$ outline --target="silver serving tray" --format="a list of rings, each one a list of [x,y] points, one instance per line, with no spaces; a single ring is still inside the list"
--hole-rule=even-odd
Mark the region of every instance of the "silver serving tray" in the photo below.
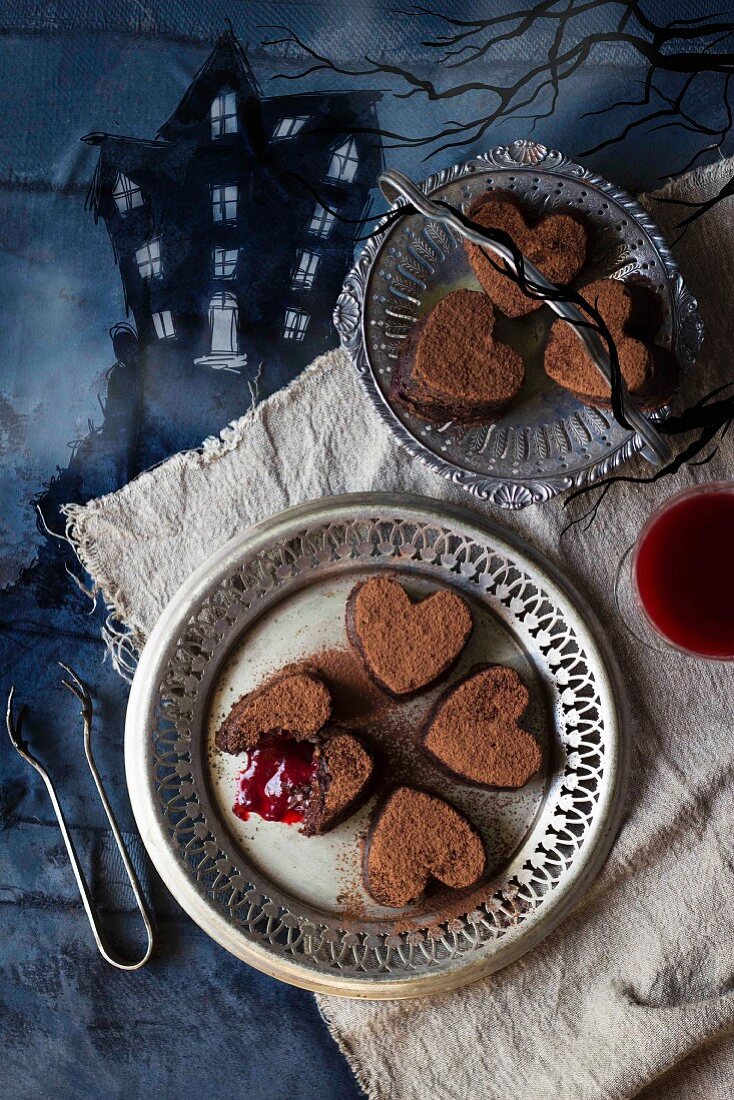
[[[389,395],[390,376],[402,345],[416,321],[446,294],[461,287],[480,289],[458,238],[445,226],[413,214],[368,242],[346,280],[334,312],[334,323],[375,408],[401,444],[413,456],[478,497],[505,508],[518,509],[604,477],[642,448],[641,439],[620,427],[609,410],[584,405],[544,375],[543,348],[553,316],[546,307],[520,320],[501,320],[496,332],[525,354],[527,379],[523,393],[500,422],[468,428],[454,423],[433,425],[395,406]],[[624,191],[544,145],[520,139],[429,177],[419,187],[433,199],[441,198],[466,211],[474,198],[487,190],[514,194],[533,217],[571,210],[586,216],[591,252],[581,280],[585,283],[602,276],[645,282],[658,294],[666,316],[658,341],[675,351],[684,369],[694,363],[704,332],[696,301],[686,289],[671,251],[651,217]],[[658,419],[669,415],[668,405],[652,414]]]
[[[533,947],[570,910],[601,865],[618,827],[628,763],[618,678],[597,626],[567,581],[522,542],[463,509],[417,497],[374,494],[317,501],[285,512],[232,539],[183,585],[152,632],[135,675],[126,722],[125,761],[131,801],[142,839],[161,877],[183,908],[207,933],[236,956],[279,979],[320,992],[364,998],[400,998],[450,990],[498,969]],[[344,616],[346,596],[357,580],[387,568],[419,595],[447,585],[470,599],[476,630],[453,678],[481,659],[515,665],[532,692],[527,722],[544,747],[543,773],[519,792],[492,792],[453,781],[389,730],[380,745],[384,754],[409,751],[408,764],[416,783],[445,795],[469,815],[486,838],[491,871],[481,886],[455,898],[450,920],[432,898],[398,912],[376,905],[363,890],[359,842],[368,827],[370,804],[325,837],[303,838],[293,827],[235,818],[231,811],[238,762],[215,751],[212,734],[236,697],[285,664],[333,646],[347,647]],[[407,718],[430,699],[405,703]]]

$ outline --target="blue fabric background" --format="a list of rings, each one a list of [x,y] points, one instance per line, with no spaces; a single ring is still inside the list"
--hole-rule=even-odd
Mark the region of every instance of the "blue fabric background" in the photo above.
[[[79,567],[69,549],[38,523],[37,501],[51,530],[59,531],[58,504],[111,492],[140,471],[131,460],[126,421],[116,414],[126,378],[114,365],[109,328],[124,317],[122,289],[107,234],[83,209],[97,153],[78,140],[91,129],[151,138],[178,102],[229,17],[267,94],[324,88],[385,88],[379,114],[382,126],[424,134],[445,119],[469,115],[481,105],[480,92],[449,103],[394,99],[385,76],[357,80],[323,73],[295,83],[273,80],[274,74],[299,71],[298,52],[264,45],[266,24],[285,24],[342,64],[359,64],[364,53],[407,64],[439,81],[431,52],[419,43],[436,24],[372,3],[338,3],[124,2],[81,4],[66,0],[43,4],[0,2],[0,65],[3,109],[0,113],[0,454],[0,635],[3,700],[11,682],[31,709],[26,731],[57,781],[67,813],[114,930],[135,948],[137,926],[114,884],[121,876],[86,769],[75,708],[59,687],[58,659],[69,661],[92,687],[97,713],[95,745],[104,780],[155,902],[159,949],[146,970],[129,976],[107,968],[95,951],[45,790],[0,736],[0,1094],[15,1100],[224,1094],[264,1100],[348,1098],[359,1094],[348,1068],[329,1036],[310,995],[278,984],[232,959],[193,925],[147,870],[126,799],[121,741],[128,688],[105,661],[100,632],[106,615],[73,583]],[[565,87],[552,116],[539,122],[533,136],[573,155],[620,126],[620,120],[583,119],[583,111],[629,95],[643,73],[611,48],[581,69]],[[684,164],[702,137],[671,130],[637,135],[587,162],[631,190],[647,187]],[[417,177],[527,132],[529,122],[499,123],[480,144],[450,150],[424,162],[425,150],[387,150],[386,162]],[[531,38],[507,43],[501,71],[512,74],[542,46]],[[649,4],[646,10],[671,18],[715,12],[716,4]],[[440,8],[463,17],[511,9],[503,4],[444,2]],[[289,381],[286,368],[264,375],[263,396]],[[192,444],[182,415],[179,435],[172,429],[170,450]],[[721,102],[710,96],[711,120],[720,123]],[[209,432],[223,426],[213,400]],[[704,92],[698,110],[710,109]]]

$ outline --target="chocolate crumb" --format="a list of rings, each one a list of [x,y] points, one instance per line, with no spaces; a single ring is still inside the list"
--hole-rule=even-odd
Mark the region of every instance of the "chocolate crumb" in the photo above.
[[[372,776],[373,758],[361,741],[350,732],[335,730],[325,730],[323,743],[317,747],[318,765],[316,777],[307,802],[301,832],[305,835],[320,835],[332,829],[349,814],[356,804],[364,798]]]

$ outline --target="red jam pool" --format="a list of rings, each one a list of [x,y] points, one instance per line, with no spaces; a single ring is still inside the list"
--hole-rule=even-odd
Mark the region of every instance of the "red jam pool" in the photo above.
[[[273,736],[265,739],[253,750],[247,753],[247,762],[237,779],[237,793],[232,812],[242,820],[247,820],[253,812],[265,820],[290,824],[302,822],[304,815],[304,804],[310,793],[316,775],[317,763],[314,758],[314,745],[306,741],[298,741],[282,736]]]

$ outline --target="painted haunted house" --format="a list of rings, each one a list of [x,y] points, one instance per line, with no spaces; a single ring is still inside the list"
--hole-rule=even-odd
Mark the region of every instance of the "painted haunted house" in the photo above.
[[[375,103],[380,94],[369,92],[303,94],[263,98],[245,54],[232,32],[225,32],[155,141],[92,133],[83,140],[99,147],[99,160],[88,200],[95,216],[104,218],[119,263],[128,309],[134,316],[143,358],[163,369],[193,367],[212,382],[211,368],[253,376],[262,360],[267,390],[281,383],[335,341],[330,316],[353,251],[354,222],[364,215],[381,162],[379,143],[371,135],[353,131],[376,126]],[[353,222],[339,220],[331,210]]]

